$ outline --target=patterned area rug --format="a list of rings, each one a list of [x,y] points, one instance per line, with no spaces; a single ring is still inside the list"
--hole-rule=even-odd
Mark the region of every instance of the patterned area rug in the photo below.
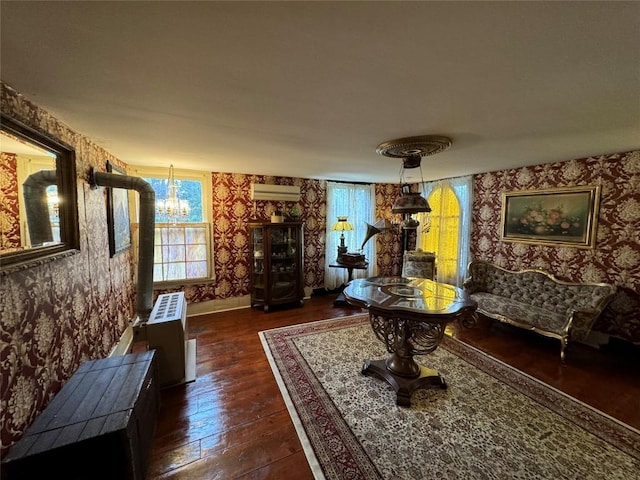
[[[447,337],[434,353],[416,358],[418,362],[435,369],[446,379],[449,388],[420,390],[413,394],[411,408],[395,406],[395,393],[386,382],[360,374],[364,359],[386,358],[388,354],[373,333],[365,314],[259,332],[261,339],[316,479],[387,479],[391,480],[446,479],[640,479],[640,432],[560,392],[457,340]]]

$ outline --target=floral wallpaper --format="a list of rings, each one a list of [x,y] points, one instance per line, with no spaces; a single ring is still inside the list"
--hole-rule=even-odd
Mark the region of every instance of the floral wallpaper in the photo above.
[[[251,183],[286,185],[296,185],[300,187],[301,195],[300,201],[296,203],[301,211],[300,220],[304,222],[304,285],[313,288],[323,285],[324,269],[325,186],[325,181],[294,178],[222,173],[213,173],[213,215],[215,219],[213,238],[215,251],[216,298],[225,298],[249,294],[249,247],[248,243],[249,231],[247,223],[249,219],[269,219],[272,212],[277,209],[287,214],[293,206],[294,202],[251,201],[250,196],[250,187]]]
[[[0,82],[0,107],[2,112],[40,132],[75,149],[76,159],[80,238],[80,252],[50,261],[40,261],[28,268],[12,270],[0,274],[2,297],[0,304],[0,371],[1,381],[0,416],[0,454],[2,457],[84,360],[105,357],[119,339],[133,314],[134,287],[129,250],[109,259],[106,211],[106,192],[103,188],[91,189],[86,181],[91,166],[104,169],[106,160],[125,166],[108,153],[30,102],[9,86]]]
[[[471,244],[472,258],[488,260],[508,269],[539,268],[550,272],[560,279],[579,282],[604,282],[618,285],[619,293],[594,326],[593,330],[634,342],[640,342],[640,150],[559,162],[475,175],[472,236]],[[601,185],[601,196],[595,249],[584,249],[505,242],[500,241],[501,193],[516,190],[531,190],[570,186]]]
[[[109,258],[105,188],[90,188],[87,178],[92,166],[104,170],[106,159],[126,169],[126,165],[24,98],[9,86],[0,81],[0,107],[3,113],[75,149],[81,251],[73,255],[37,263],[28,268],[1,274],[2,298],[0,305],[0,372],[2,388],[0,402],[0,455],[4,456],[12,445],[83,361],[107,356],[134,315],[135,289],[130,249]],[[640,331],[640,237],[640,153],[631,152],[476,175],[472,253],[475,258],[486,258],[508,268],[543,267],[561,278],[616,283],[621,292],[596,326],[600,331],[638,342]],[[251,202],[249,194],[251,182],[299,185],[301,189],[301,218],[305,223],[305,286],[312,288],[322,287],[324,282],[324,263],[326,182],[322,180],[263,176],[235,173],[213,173],[213,239],[215,282],[184,287],[189,303],[242,296],[248,293],[248,248],[247,219],[267,218],[274,208],[291,207],[273,202]],[[499,242],[500,191],[591,184],[603,185],[597,244],[594,251]],[[374,236],[378,246],[377,266],[379,275],[395,275],[401,272],[403,238],[401,233],[387,232]],[[376,218],[390,218],[390,208],[397,194],[397,184],[380,184],[375,187]],[[12,191],[3,185],[3,194]]]
[[[403,240],[402,231],[398,229],[395,231],[383,231],[375,236],[377,251],[377,257],[378,275],[400,275],[402,268]],[[375,188],[375,198],[376,220],[384,218],[392,220],[391,208],[398,195],[398,184],[377,184]]]
[[[213,207],[213,240],[215,283],[187,285],[184,290],[188,303],[244,296],[249,294],[249,240],[248,219],[269,219],[272,211],[279,209],[287,213],[294,206],[293,202],[255,201],[250,200],[250,187],[252,183],[300,186],[301,198],[296,204],[301,210],[300,220],[304,222],[304,285],[312,289],[324,287],[326,208],[326,181],[309,179],[214,172],[212,176]],[[376,235],[378,254],[377,258],[379,273],[386,274],[400,273],[402,258],[401,243],[397,234],[388,233]],[[397,194],[397,185],[391,184],[376,185],[376,218],[382,218],[389,215],[390,208]],[[168,289],[157,293],[165,293],[172,290]]]
[[[17,163],[15,154],[2,152],[0,155],[0,249],[3,251],[8,251],[20,248],[21,244],[21,238],[19,216],[18,187],[17,176]]]

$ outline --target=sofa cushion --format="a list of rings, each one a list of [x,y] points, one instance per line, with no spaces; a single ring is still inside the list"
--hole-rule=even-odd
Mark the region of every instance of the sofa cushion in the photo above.
[[[515,320],[520,323],[527,324],[542,330],[562,335],[566,324],[566,316],[562,313],[557,313],[543,306],[535,306],[527,302],[522,302],[513,298],[507,298],[503,296],[482,292],[477,292],[469,296],[478,303],[478,311],[488,316],[501,315],[508,319]]]

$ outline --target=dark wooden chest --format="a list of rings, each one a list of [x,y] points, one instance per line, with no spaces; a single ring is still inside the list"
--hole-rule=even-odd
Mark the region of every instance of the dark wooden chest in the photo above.
[[[45,478],[86,479],[144,479],[159,407],[159,393],[157,382],[155,350],[145,352],[84,362],[10,451],[2,463],[2,480]]]

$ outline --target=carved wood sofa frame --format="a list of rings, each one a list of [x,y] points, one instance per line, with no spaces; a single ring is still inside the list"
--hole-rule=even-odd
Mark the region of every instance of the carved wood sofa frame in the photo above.
[[[559,280],[547,272],[536,269],[527,269],[519,271],[510,271],[486,261],[471,261],[468,267],[468,276],[464,283],[464,288],[478,304],[478,312],[488,317],[520,327],[550,337],[559,339],[561,343],[561,361],[565,362],[565,351],[569,341],[583,341],[588,335],[597,318],[614,296],[616,292],[616,286],[604,283],[574,283]]]

